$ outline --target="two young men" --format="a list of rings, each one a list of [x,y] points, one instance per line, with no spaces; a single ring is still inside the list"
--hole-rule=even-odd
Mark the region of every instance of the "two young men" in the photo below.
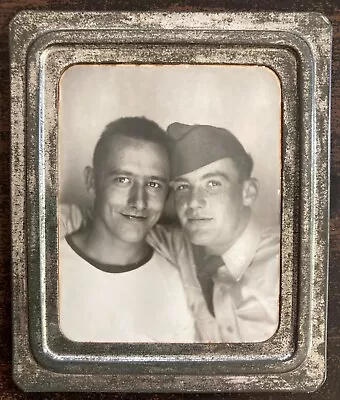
[[[227,130],[203,125],[187,125],[175,123],[168,128],[168,136],[172,139],[171,162],[172,168],[171,185],[174,192],[176,209],[182,228],[164,227],[158,225],[148,224],[143,231],[144,236],[149,231],[148,241],[160,254],[179,268],[188,304],[195,319],[196,332],[194,341],[213,342],[254,342],[268,339],[277,329],[279,311],[278,307],[279,289],[279,235],[263,229],[255,222],[251,215],[251,207],[257,196],[257,182],[251,177],[252,167],[252,160],[236,137]],[[142,164],[148,165],[149,155],[145,158],[140,154],[142,161],[137,169],[143,168]],[[96,194],[101,197],[103,188],[98,187]],[[107,261],[115,259],[115,253],[110,253]],[[159,294],[153,293],[153,301],[157,303]],[[96,206],[94,220],[98,219],[98,211]],[[182,305],[176,305],[178,312],[182,312]],[[142,205],[141,191],[137,197]],[[124,175],[122,183],[128,181],[128,177]],[[152,220],[155,224],[160,213]],[[113,309],[117,304],[110,304]]]

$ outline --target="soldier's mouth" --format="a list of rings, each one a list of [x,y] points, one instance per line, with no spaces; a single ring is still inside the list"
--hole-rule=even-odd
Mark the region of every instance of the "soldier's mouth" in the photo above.
[[[212,218],[188,218],[188,223],[195,223],[200,224],[198,223],[203,223],[207,222],[212,221]]]

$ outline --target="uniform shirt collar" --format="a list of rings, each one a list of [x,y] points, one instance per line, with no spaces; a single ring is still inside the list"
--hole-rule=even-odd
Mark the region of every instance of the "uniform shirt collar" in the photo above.
[[[261,234],[260,229],[256,222],[251,217],[248,224],[242,234],[226,252],[222,256],[223,261],[224,261],[229,273],[233,276],[236,281],[239,281],[243,275],[253,259],[261,240]]]

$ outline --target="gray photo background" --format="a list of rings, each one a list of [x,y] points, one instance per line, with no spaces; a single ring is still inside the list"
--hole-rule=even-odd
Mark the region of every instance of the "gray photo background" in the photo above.
[[[280,220],[281,132],[281,99],[280,84],[276,75],[268,68],[257,66],[194,66],[182,65],[178,66],[96,65],[75,65],[66,70],[60,81],[59,126],[59,202],[73,203],[83,206],[89,206],[92,200],[85,190],[83,176],[83,171],[86,165],[91,165],[94,147],[102,131],[109,122],[124,116],[144,116],[155,121],[164,129],[174,121],[190,124],[207,124],[226,128],[236,135],[254,159],[253,175],[258,179],[260,189],[258,198],[254,207],[254,214],[265,224],[278,224]]]

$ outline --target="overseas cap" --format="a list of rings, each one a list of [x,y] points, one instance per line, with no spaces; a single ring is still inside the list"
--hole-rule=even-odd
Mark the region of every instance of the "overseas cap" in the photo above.
[[[186,174],[220,159],[228,157],[234,157],[247,154],[244,148],[237,138],[228,130],[207,125],[188,125],[176,122],[168,126],[167,132],[173,141],[173,147],[171,160],[172,164],[172,174],[173,178]]]

